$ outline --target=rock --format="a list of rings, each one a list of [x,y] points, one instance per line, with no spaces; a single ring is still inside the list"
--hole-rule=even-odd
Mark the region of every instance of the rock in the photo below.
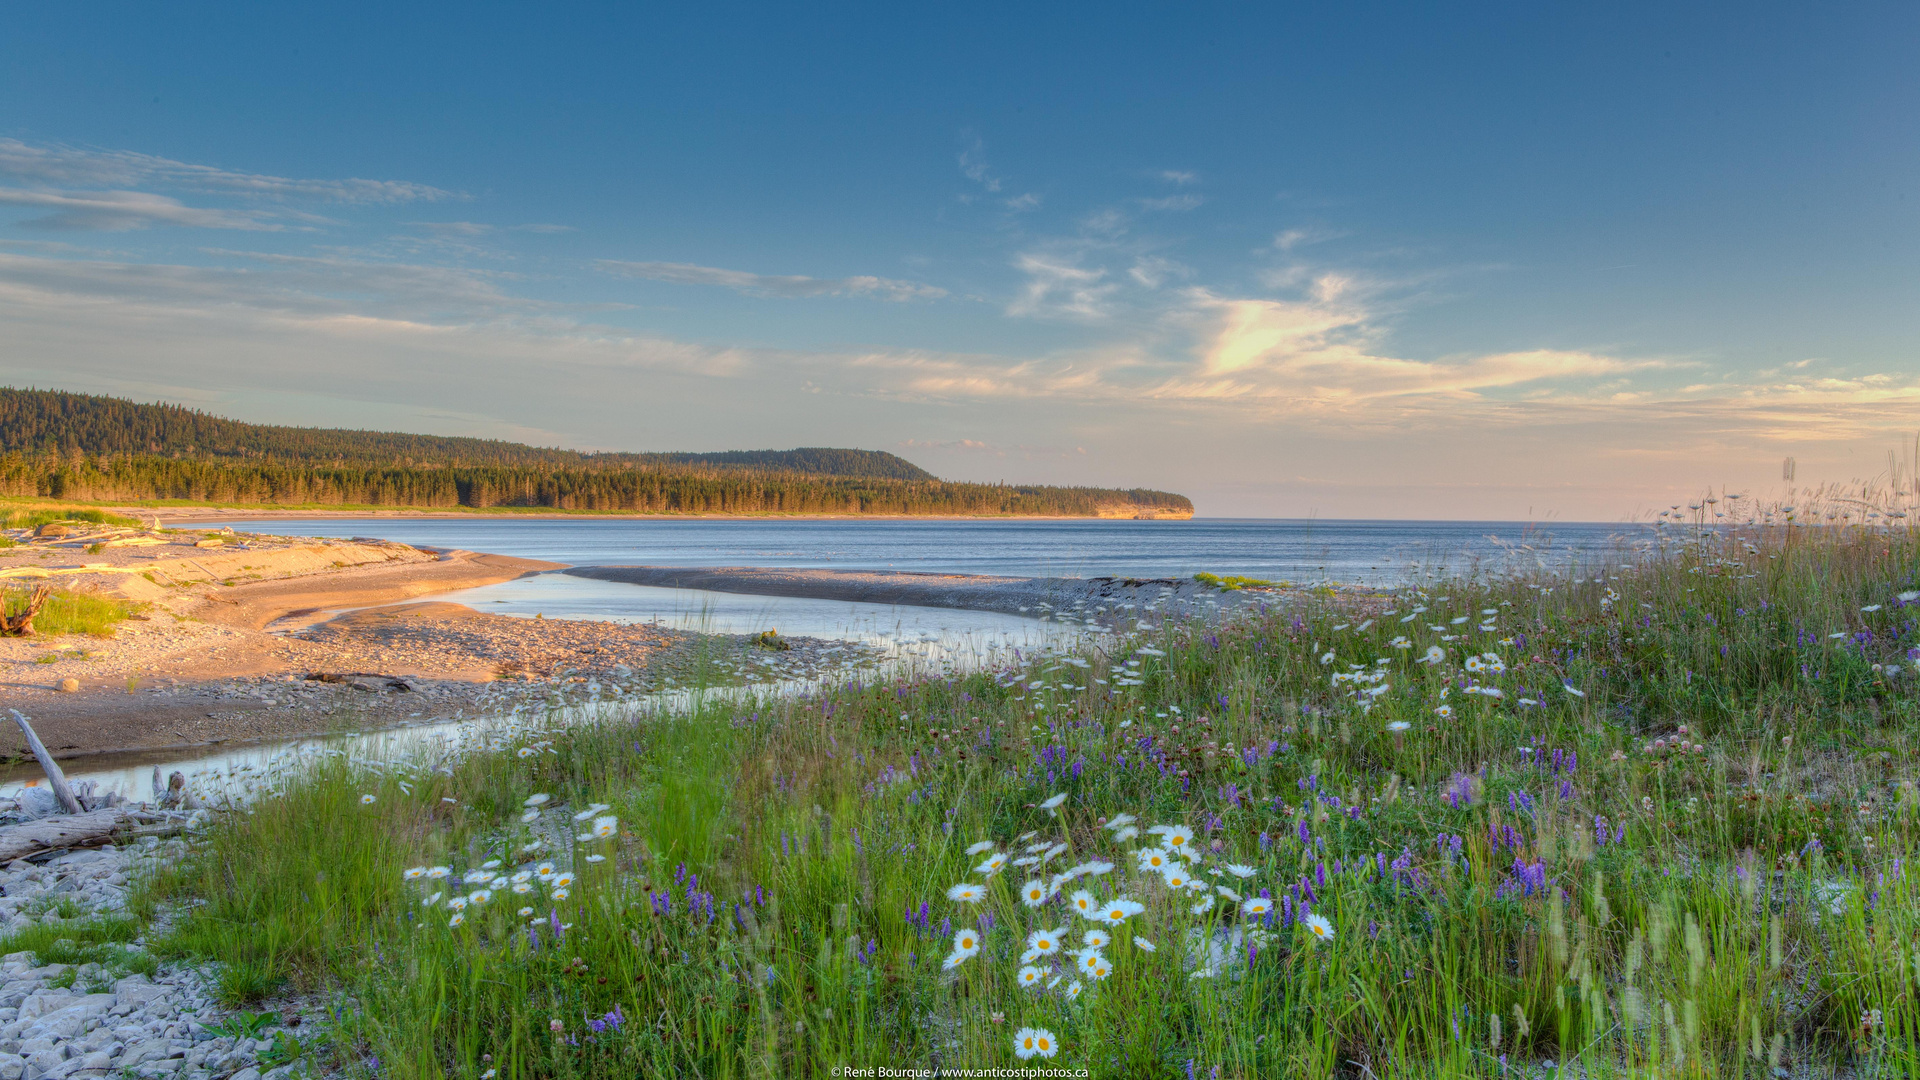
[[[248,1067],[235,1072],[227,1080],[261,1080],[262,1076],[258,1069],[252,1067]]]
[[[0,1053],[0,1080],[20,1080],[26,1067],[26,1059],[18,1054],[6,1053]]]
[[[70,677],[62,680],[58,685],[57,689],[62,692],[77,692],[80,688],[80,682],[75,678]]]

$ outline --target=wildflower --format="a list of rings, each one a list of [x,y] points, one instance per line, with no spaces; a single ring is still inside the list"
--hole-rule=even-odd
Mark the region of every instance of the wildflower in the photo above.
[[[1234,890],[1224,885],[1219,885],[1214,887],[1214,891],[1220,896],[1237,903],[1242,901],[1243,897]],[[1210,907],[1211,900],[1208,901]]]
[[[549,881],[556,875],[556,869],[554,864],[550,862],[544,862],[535,867],[534,874],[543,882]]]
[[[523,881],[512,884],[512,891],[517,895],[525,895],[529,894],[533,891],[533,887],[530,882]]]
[[[1115,841],[1123,843],[1137,838],[1140,834],[1139,828],[1130,825],[1122,828],[1115,834]]]
[[[1408,637],[1401,635],[1394,638],[1389,642],[1390,646],[1396,649],[1406,649],[1411,647],[1412,643]]]
[[[1036,879],[1027,881],[1022,887],[1021,894],[1023,904],[1031,908],[1036,908],[1044,904],[1051,894],[1046,882]]]
[[[533,915],[534,909],[529,906],[527,907],[523,907],[518,910],[517,915],[524,918]]]
[[[1430,645],[1421,658],[1415,662],[1432,665],[1437,665],[1444,662],[1447,656],[1446,650],[1437,645]]]
[[[1564,683],[1563,688],[1566,692],[1576,697],[1583,698],[1587,696],[1585,692],[1574,687],[1569,683]]]
[[[1172,861],[1172,857],[1166,850],[1159,848],[1148,848],[1137,851],[1135,856],[1141,870],[1152,872],[1163,872]]]
[[[1190,906],[1189,910],[1191,914],[1198,916],[1205,914],[1211,910],[1215,905],[1215,900],[1211,897],[1205,897]]]
[[[1046,1029],[1023,1028],[1016,1032],[1014,1037],[1015,1053],[1017,1058],[1024,1060],[1037,1056],[1051,1058],[1057,1053],[1058,1045],[1052,1033]]]
[[[1314,913],[1307,916],[1303,923],[1307,929],[1317,940],[1326,941],[1332,940],[1334,932],[1331,922],[1321,915]]]
[[[1055,843],[1040,854],[1040,861],[1044,863],[1054,858],[1063,853],[1068,849],[1066,843]]]
[[[969,929],[963,929],[955,933],[953,950],[943,963],[943,969],[951,970],[978,953],[980,948],[980,937],[977,931]]]
[[[1080,981],[1076,979],[1068,985],[1065,991],[1065,995],[1069,1001],[1076,1000],[1082,993],[1084,989],[1083,985]]]
[[[427,872],[427,868],[423,867],[415,867],[406,869],[403,873],[403,881],[414,881],[423,878]]]
[[[593,827],[592,834],[596,839],[605,839],[615,837],[618,831],[618,819],[614,816],[603,816],[595,819]]]
[[[1169,888],[1176,890],[1186,888],[1191,879],[1185,868],[1177,864],[1170,864],[1161,876]]]
[[[445,893],[437,891],[422,901],[421,907],[431,907],[437,904]]]
[[[1243,913],[1256,916],[1265,914],[1273,908],[1273,903],[1271,899],[1260,897],[1255,897],[1244,902],[1242,906]]]
[[[599,854],[594,854],[587,857],[586,861],[590,863],[596,863],[605,861],[606,856]]]
[[[573,820],[577,822],[586,820],[611,808],[609,804],[592,803],[585,809],[574,815]]]
[[[1318,662],[1324,666],[1330,664],[1335,658],[1335,653],[1331,650],[1318,657]]]
[[[1150,953],[1157,951],[1156,947],[1153,942],[1145,938],[1135,936],[1133,940],[1136,947]]]
[[[1078,890],[1069,898],[1069,902],[1076,912],[1087,918],[1097,918],[1098,907],[1097,902],[1088,890]]]
[[[432,880],[443,880],[449,877],[451,872],[449,867],[443,866],[436,866],[427,870],[426,877]]]
[[[1406,721],[1391,721],[1386,726],[1386,730],[1398,734],[1406,731],[1411,728],[1411,724]]]
[[[1476,673],[1482,670],[1485,666],[1482,660],[1477,656],[1469,656],[1466,660],[1464,665],[1467,671]]]
[[[954,886],[947,890],[947,896],[950,901],[966,903],[979,903],[984,897],[984,887],[970,883],[963,883]]]
[[[520,820],[524,823],[530,824],[538,820],[540,812],[537,810],[529,809],[523,813]]]
[[[1039,804],[1039,808],[1045,810],[1053,810],[1063,804],[1066,799],[1066,793],[1059,793],[1052,796]]]
[[[1442,719],[1450,719],[1453,714],[1452,706],[1443,704],[1434,710],[1435,714]]]
[[[979,872],[990,876],[999,872],[1005,865],[1008,857],[1003,853],[997,853],[992,855],[982,863],[974,868],[975,872]]]
[[[1136,821],[1135,817],[1127,812],[1116,815],[1105,823],[1104,827],[1110,830],[1117,830]]]
[[[483,906],[491,901],[492,895],[490,891],[485,889],[475,891],[468,895],[467,899],[473,906]]]
[[[450,917],[449,924],[449,928],[457,928],[464,924],[465,919],[463,914],[457,913]]]
[[[456,894],[447,899],[446,905],[449,910],[458,911],[463,910],[468,904],[467,896]]]
[[[569,899],[570,895],[570,890],[563,887],[554,889],[550,895],[551,899],[555,901],[563,901]]]
[[[1163,826],[1154,827],[1148,830],[1149,833],[1162,836],[1162,843],[1169,852],[1177,853],[1184,847],[1190,844],[1193,835],[1191,829],[1184,826]]]
[[[537,793],[530,796],[523,802],[523,806],[530,808],[536,808],[541,806],[550,801],[551,796],[545,793]]]
[[[1093,975],[1096,971],[1110,967],[1110,963],[1098,950],[1090,948],[1082,952],[1077,963],[1079,970],[1088,975]]]
[[[371,794],[363,794],[360,799],[361,806],[374,804],[377,800],[375,795]]]
[[[1117,925],[1134,915],[1140,914],[1145,910],[1144,905],[1125,897],[1120,897],[1104,906],[1099,916],[1100,920],[1113,925]]]
[[[1095,952],[1104,948],[1111,943],[1111,936],[1102,930],[1094,929],[1086,932],[1083,936],[1083,943],[1087,952]]]
[[[993,850],[997,843],[992,840],[983,840],[973,844],[966,849],[966,854],[972,856]]]
[[[1864,613],[1870,613],[1879,611],[1882,609],[1882,605],[1878,604],[1870,604],[1872,605],[1863,606],[1860,610]]]
[[[1040,984],[1044,974],[1040,968],[1030,965],[1019,969],[1016,977],[1019,984],[1024,988],[1033,988]]]
[[[1034,955],[1047,955],[1060,947],[1060,939],[1066,927],[1059,930],[1036,930],[1027,935],[1027,948]]]

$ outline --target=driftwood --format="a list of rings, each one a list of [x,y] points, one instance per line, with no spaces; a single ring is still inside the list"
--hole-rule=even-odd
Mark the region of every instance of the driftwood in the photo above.
[[[28,599],[24,608],[19,614],[9,616],[0,611],[0,636],[32,636],[35,632],[33,624],[34,619],[44,606],[51,594],[50,586],[42,585],[35,589]]]
[[[164,816],[124,809],[108,809],[73,815],[58,815],[43,819],[0,828],[0,865],[46,850],[84,846],[104,842],[123,830],[134,830],[143,835],[153,835],[184,826],[184,822],[175,823]],[[150,825],[161,821],[171,827],[158,830],[137,827]]]
[[[17,710],[10,710],[13,719],[24,735],[30,749],[48,777],[50,787],[64,810],[70,814],[78,814],[83,810],[60,768],[31,726],[28,718]]]

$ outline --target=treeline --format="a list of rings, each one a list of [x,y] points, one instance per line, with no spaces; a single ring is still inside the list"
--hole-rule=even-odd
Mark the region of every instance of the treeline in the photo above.
[[[520,507],[613,512],[1074,516],[1161,511],[1191,514],[1191,503],[1183,496],[1158,491],[965,483],[688,467],[633,468],[622,470],[493,466],[417,467],[370,467],[197,460],[150,456],[101,457],[15,454],[0,455],[0,494],[108,502],[178,501],[259,505],[384,506],[424,508]]]
[[[0,453],[104,457],[145,456],[391,468],[488,467],[550,468],[599,471],[686,466],[931,481],[932,475],[891,453],[837,448],[750,451],[638,453],[589,453],[485,439],[248,424],[169,404],[144,404],[116,398],[63,392],[0,388]]]

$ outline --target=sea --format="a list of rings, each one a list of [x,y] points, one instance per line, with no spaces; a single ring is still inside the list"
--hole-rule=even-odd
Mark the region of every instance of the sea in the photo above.
[[[619,565],[884,569],[1036,577],[1190,578],[1200,572],[1298,584],[1334,583],[1385,586],[1429,581],[1453,574],[1576,568],[1600,563],[1652,537],[1652,527],[1632,524],[1214,519],[1175,521],[940,519],[486,518],[399,517],[235,520],[236,531],[329,538],[376,537],[419,546],[466,549],[578,565]],[[657,588],[546,574],[436,597],[499,614],[663,623],[730,633],[782,632],[875,643],[929,642],[978,654],[985,645],[1023,644],[1056,635],[1036,619],[1011,615]]]

